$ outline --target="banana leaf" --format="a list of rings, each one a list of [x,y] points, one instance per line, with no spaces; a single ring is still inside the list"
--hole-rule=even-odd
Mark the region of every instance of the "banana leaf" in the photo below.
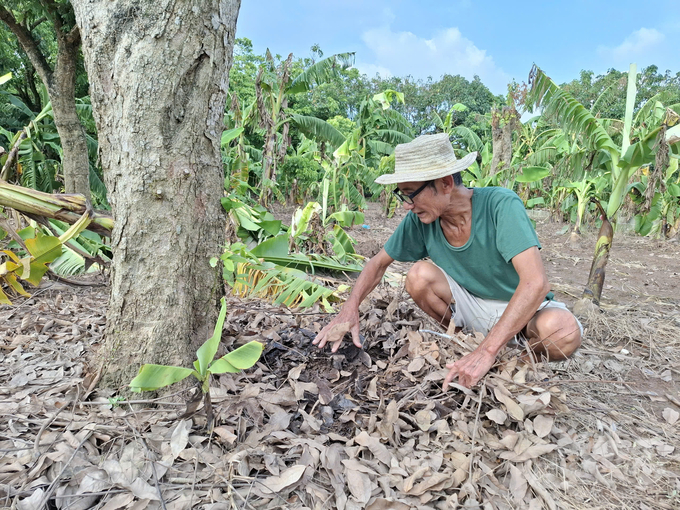
[[[288,250],[289,246],[289,238],[287,234],[282,234],[269,239],[261,243],[251,250],[252,254],[269,262],[286,267],[315,269],[320,268],[328,270],[341,272],[345,271],[352,272],[359,272],[364,268],[359,264],[353,263],[343,264],[332,257],[315,254],[306,255],[301,253],[293,254],[289,254]]]

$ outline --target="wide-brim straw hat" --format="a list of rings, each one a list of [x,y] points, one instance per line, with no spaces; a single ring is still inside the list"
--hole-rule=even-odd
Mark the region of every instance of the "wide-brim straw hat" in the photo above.
[[[419,181],[427,181],[458,173],[472,165],[477,156],[477,152],[472,152],[461,159],[457,159],[449,139],[449,135],[445,133],[431,135],[423,135],[408,143],[397,145],[395,149],[395,172],[391,174],[386,174],[378,177],[375,182],[382,184],[388,184]]]

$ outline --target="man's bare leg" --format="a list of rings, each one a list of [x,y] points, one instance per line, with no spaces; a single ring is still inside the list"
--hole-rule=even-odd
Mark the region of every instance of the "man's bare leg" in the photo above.
[[[451,317],[451,311],[450,306],[452,295],[447,280],[440,269],[430,262],[423,261],[419,261],[412,266],[407,275],[405,287],[407,291],[419,307],[443,326],[448,327]]]
[[[525,331],[529,345],[538,359],[546,359],[550,361],[559,361],[569,358],[578,348],[581,344],[581,334],[579,326],[574,316],[567,310],[559,308],[546,308],[537,312],[527,325]]]
[[[581,336],[580,329],[574,316],[568,310],[559,308],[546,308],[537,312],[524,329],[529,345],[538,359],[546,358],[551,361],[557,361],[566,359],[572,355],[581,344]],[[420,261],[413,265],[406,278],[406,289],[419,307],[443,326],[448,327],[451,317],[450,305],[452,296],[447,280],[439,268],[427,261]]]

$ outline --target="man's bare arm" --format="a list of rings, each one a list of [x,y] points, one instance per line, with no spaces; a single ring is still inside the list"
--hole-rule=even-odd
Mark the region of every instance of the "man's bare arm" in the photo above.
[[[349,297],[336,317],[325,327],[321,331],[314,340],[313,344],[318,345],[319,348],[323,348],[329,340],[328,335],[329,331],[336,325],[345,323],[349,323],[354,345],[358,347],[362,347],[359,335],[359,306],[372,290],[378,285],[390,264],[394,261],[382,248],[379,253],[372,257],[363,269],[356,282]],[[341,344],[341,339],[332,344],[332,352],[336,352]]]
[[[450,370],[445,379],[443,389],[447,388],[449,383],[457,376],[460,384],[466,387],[470,387],[476,384],[488,371],[492,367],[499,352],[531,319],[545,298],[550,288],[538,248],[532,247],[512,258],[512,262],[520,278],[520,282],[507,307],[501,317],[476,350],[457,361],[447,366]]]

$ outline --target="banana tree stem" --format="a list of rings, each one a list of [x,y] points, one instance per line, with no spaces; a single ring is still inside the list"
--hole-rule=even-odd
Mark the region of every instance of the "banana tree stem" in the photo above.
[[[13,165],[16,158],[18,154],[20,144],[27,136],[25,129],[19,136],[17,141],[8,154],[5,164],[0,172],[0,180],[7,180],[10,170]]]

